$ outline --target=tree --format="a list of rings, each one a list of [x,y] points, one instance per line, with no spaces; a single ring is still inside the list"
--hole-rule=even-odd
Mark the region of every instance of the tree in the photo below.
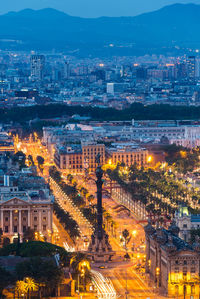
[[[39,256],[52,257],[56,254],[59,254],[62,263],[67,263],[67,261],[69,262],[71,255],[70,253],[69,253],[63,248],[47,242],[37,241],[28,241],[30,242],[21,243],[20,246],[19,252],[19,256],[28,257],[35,257]],[[5,256],[12,255],[16,254],[17,248],[17,244],[12,244],[0,249],[0,256]]]
[[[13,157],[13,161],[14,163],[18,163],[20,168],[20,169],[26,167],[25,163],[26,159],[26,155],[21,151],[18,151]]]
[[[68,174],[67,176],[67,180],[68,180],[71,185],[72,183],[74,178],[72,174]]]
[[[44,158],[40,156],[37,156],[37,159],[38,165],[43,165],[44,163]]]
[[[11,274],[7,271],[6,270],[6,269],[0,266],[0,298],[2,298],[2,293],[5,288],[12,282],[12,278]]]
[[[31,292],[33,291],[37,291],[38,289],[38,285],[35,281],[35,280],[29,277],[26,277],[25,279],[27,294],[28,292],[28,298],[31,298]]]
[[[34,257],[36,258],[31,258],[30,260],[17,264],[16,269],[16,273],[18,278],[23,280],[27,277],[30,277],[34,279],[39,286],[39,292],[40,290],[47,293],[45,294],[51,295],[52,292],[58,285],[62,280],[63,276],[63,272],[62,271],[53,261],[54,260],[45,259],[38,257]]]
[[[2,242],[3,231],[2,228],[0,228],[0,245]]]
[[[38,157],[36,158],[38,163],[38,166],[41,172],[43,172],[43,168],[44,162],[45,161],[43,157],[39,156],[36,156]]]
[[[34,241],[35,239],[35,234],[34,230],[29,227],[27,229],[23,234],[23,240],[24,242],[29,241]]]
[[[94,195],[89,195],[87,199],[89,203],[89,205],[91,205],[95,198]]]
[[[18,298],[20,298],[24,297],[24,296],[27,292],[26,282],[22,280],[18,280],[16,283],[15,292],[17,292],[18,296]]]
[[[3,238],[3,247],[5,247],[10,244],[10,239],[8,237],[4,237],[6,238]]]
[[[32,155],[28,155],[29,166],[34,166],[34,163]]]
[[[130,235],[128,230],[126,229],[124,229],[122,233],[123,236],[125,241],[125,248],[127,251],[127,244],[129,239],[129,235]]]

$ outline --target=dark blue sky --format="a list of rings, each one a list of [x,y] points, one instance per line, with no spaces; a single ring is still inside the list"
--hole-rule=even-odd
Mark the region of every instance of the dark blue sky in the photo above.
[[[26,8],[30,8],[37,9],[49,7],[55,8],[63,11],[71,15],[85,17],[113,16],[133,16],[141,13],[150,11],[158,9],[166,5],[169,5],[175,3],[193,3],[200,4],[200,0],[190,0],[192,1],[184,0],[1,0],[0,11],[1,14],[11,10],[16,11]]]

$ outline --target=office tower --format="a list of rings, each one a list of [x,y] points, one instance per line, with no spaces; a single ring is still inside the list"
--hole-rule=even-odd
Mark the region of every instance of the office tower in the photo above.
[[[107,93],[111,95],[114,95],[116,93],[121,93],[125,92],[125,91],[129,86],[129,84],[125,83],[107,83]]]
[[[69,79],[70,75],[70,66],[68,62],[65,62],[64,67],[64,79]]]
[[[45,60],[45,56],[43,55],[32,55],[31,58],[31,78],[36,81],[42,81],[44,77]]]
[[[187,62],[188,77],[191,79],[194,79],[196,76],[196,57],[194,56],[189,56]]]
[[[187,77],[187,67],[186,63],[177,63],[175,66],[175,77],[180,80],[181,79],[183,79]]]
[[[143,67],[138,67],[136,70],[136,78],[139,80],[146,80],[147,78],[147,69]]]

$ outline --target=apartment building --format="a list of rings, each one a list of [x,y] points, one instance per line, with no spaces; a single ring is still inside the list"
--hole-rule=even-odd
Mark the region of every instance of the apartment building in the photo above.
[[[94,172],[97,166],[96,157],[99,153],[100,155],[100,163],[103,165],[105,162],[105,145],[103,144],[98,144],[94,142],[82,142],[82,144],[66,146],[61,146],[57,145],[55,148],[54,161],[59,170],[61,170],[65,172],[76,173],[81,173],[85,171],[86,169],[90,172]]]

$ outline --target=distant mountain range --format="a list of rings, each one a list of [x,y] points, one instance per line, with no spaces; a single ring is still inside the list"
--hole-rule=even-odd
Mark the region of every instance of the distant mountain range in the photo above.
[[[168,6],[156,11],[139,15],[134,17],[104,17],[92,19],[76,17],[70,16],[62,12],[50,8],[34,11],[36,10],[26,9],[19,12],[11,12],[0,16],[0,47],[13,47],[21,49],[53,49],[51,48],[73,51],[80,49],[94,50],[97,51],[101,49],[105,51],[112,51],[117,48],[118,50],[133,53],[138,50],[142,50],[154,48],[162,48],[175,46],[186,47],[200,47],[200,5],[190,4],[177,4]]]

